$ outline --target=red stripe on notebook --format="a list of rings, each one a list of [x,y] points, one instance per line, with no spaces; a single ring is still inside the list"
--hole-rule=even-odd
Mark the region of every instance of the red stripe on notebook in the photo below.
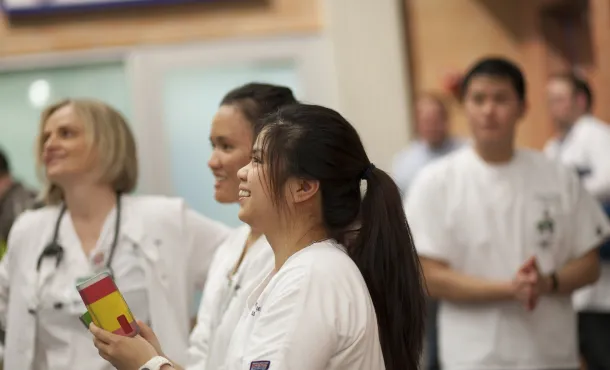
[[[126,334],[127,334],[131,333],[132,329],[132,328],[125,315],[120,315],[117,319],[121,327]]]
[[[87,306],[106,296],[116,291],[117,291],[116,287],[111,277],[107,276],[101,280],[82,290],[79,293],[83,301]]]
[[[121,328],[114,331],[112,332],[115,334],[125,336],[130,336],[134,335],[137,331],[137,327],[135,322],[131,323],[132,324],[128,323],[124,315],[121,316],[116,319],[120,322]],[[126,327],[122,321],[121,323],[121,318],[125,318],[125,323],[127,323]]]

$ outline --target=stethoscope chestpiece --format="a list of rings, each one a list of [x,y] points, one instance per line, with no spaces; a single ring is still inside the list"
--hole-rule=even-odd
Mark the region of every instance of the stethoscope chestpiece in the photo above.
[[[56,242],[52,242],[46,246],[42,253],[39,257],[37,263],[37,271],[40,271],[41,264],[44,258],[49,257],[56,257],[56,269],[62,261],[64,252],[63,247]]]

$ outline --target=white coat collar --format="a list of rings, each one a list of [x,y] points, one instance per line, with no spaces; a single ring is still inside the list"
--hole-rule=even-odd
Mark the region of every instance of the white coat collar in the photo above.
[[[123,195],[121,201],[122,201],[121,208],[121,236],[128,238],[133,243],[140,245],[143,238],[144,221],[143,216],[138,210],[133,197],[128,195]]]

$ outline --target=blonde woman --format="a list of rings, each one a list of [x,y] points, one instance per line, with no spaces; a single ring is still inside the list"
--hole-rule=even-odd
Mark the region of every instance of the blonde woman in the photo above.
[[[181,199],[150,196],[131,196],[138,178],[138,164],[134,139],[124,118],[116,111],[103,103],[89,100],[67,100],[46,109],[42,115],[37,152],[40,168],[47,182],[45,194],[46,207],[24,213],[15,223],[9,236],[7,254],[0,264],[0,317],[7,330],[4,363],[7,369],[59,370],[84,369],[104,370],[113,368],[99,357],[87,331],[79,321],[79,316],[86,310],[75,287],[77,282],[104,269],[110,270],[136,317],[163,333],[164,348],[178,358],[184,358],[188,346],[189,312],[195,292],[204,282],[212,255],[227,236],[228,230],[225,226],[207,219],[187,208]]]

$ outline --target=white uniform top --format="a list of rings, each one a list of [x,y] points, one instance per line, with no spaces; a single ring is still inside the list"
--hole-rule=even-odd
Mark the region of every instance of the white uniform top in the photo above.
[[[375,311],[365,282],[357,266],[338,244],[329,240],[309,246],[289,258],[277,273],[272,273],[257,287],[248,300],[246,308],[232,337],[224,370],[265,370],[269,369],[298,370],[385,370],[379,338]]]
[[[590,115],[585,115],[578,120],[563,141],[556,139],[550,140],[545,147],[545,152],[548,157],[559,161],[581,175],[584,186],[589,192],[599,200],[606,203],[610,203],[610,126]],[[610,263],[602,263],[601,277],[596,284],[579,290],[573,296],[573,302],[577,310],[610,312]]]
[[[100,358],[88,332],[78,319],[86,310],[75,287],[77,279],[84,277],[103,266],[104,262],[95,266],[92,260],[100,253],[107,255],[114,235],[116,209],[108,215],[97,245],[89,260],[84,254],[68,213],[64,214],[59,233],[59,243],[64,249],[64,256],[60,265],[55,269],[55,259],[50,257],[44,259],[39,274],[36,269],[38,257],[51,240],[54,228],[59,212],[59,207],[46,207],[41,209],[24,213],[15,223],[10,234],[7,254],[0,264],[0,318],[6,326],[6,337],[4,367],[8,369],[60,370],[111,369],[110,365]],[[210,220],[186,208],[182,200],[173,198],[123,196],[121,200],[121,220],[119,238],[112,266],[118,287],[124,295],[135,315],[149,320],[170,357],[186,361],[190,323],[189,310],[196,291],[204,282],[212,255],[228,234],[228,227]]]
[[[577,121],[563,141],[552,139],[546,144],[544,151],[550,158],[559,160],[564,164],[572,168],[580,173],[585,187],[592,195],[601,201],[610,201],[610,155],[610,125],[605,123],[590,115],[584,115]]]
[[[241,255],[250,232],[250,226],[244,225],[235,230],[233,234],[218,248],[212,261],[197,318],[197,324],[191,335],[190,341],[188,370],[217,370],[224,364],[230,340],[233,333],[246,304],[247,298],[258,285],[274,267],[274,254],[264,235],[250,246],[235,275],[231,275]]]
[[[510,162],[503,165],[490,165],[481,160],[472,148],[468,147],[439,160],[423,170],[413,186],[406,203],[406,211],[419,255],[446,262],[453,269],[471,276],[500,281],[511,281],[521,265],[532,255],[536,256],[542,273],[546,274],[559,269],[569,261],[591,251],[610,230],[610,226],[600,206],[583,188],[573,173],[533,151],[518,150]],[[575,316],[569,296],[542,296],[534,312],[528,312],[516,301],[477,304],[442,301],[439,314],[440,357],[443,369],[451,370],[514,369],[562,369],[579,367]]]

